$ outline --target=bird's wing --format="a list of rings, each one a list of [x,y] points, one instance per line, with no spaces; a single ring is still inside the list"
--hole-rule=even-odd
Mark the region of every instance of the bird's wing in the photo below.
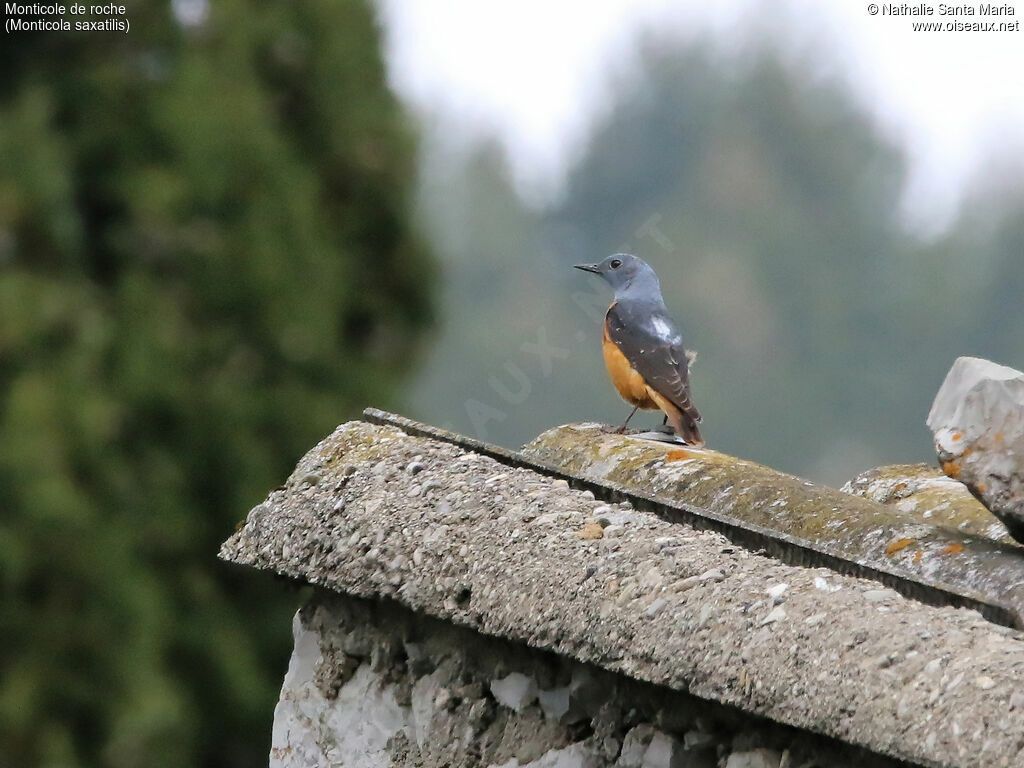
[[[611,306],[606,317],[606,325],[609,337],[649,386],[697,422],[702,418],[691,400],[688,373],[688,355],[682,344],[681,338],[672,321],[662,312],[633,311],[617,302]]]

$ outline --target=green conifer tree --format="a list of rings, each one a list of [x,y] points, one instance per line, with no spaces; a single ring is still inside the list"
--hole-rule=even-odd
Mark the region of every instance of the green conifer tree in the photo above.
[[[398,106],[385,85],[374,17],[364,2],[246,3],[209,3],[207,18],[191,26],[174,17],[171,3],[142,2],[129,6],[130,34],[12,34],[0,52],[0,411],[0,765],[132,768],[265,765],[273,707],[290,646],[288,627],[297,600],[278,584],[216,563],[214,555],[239,518],[285,476],[304,450],[367,403],[389,403],[431,320],[431,259],[411,229],[406,190],[413,173],[412,144]]]

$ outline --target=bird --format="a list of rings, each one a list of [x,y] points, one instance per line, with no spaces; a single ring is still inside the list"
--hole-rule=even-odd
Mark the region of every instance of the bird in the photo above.
[[[602,348],[605,364],[612,382],[620,395],[634,407],[619,431],[623,432],[637,409],[662,410],[675,435],[692,447],[702,447],[704,443],[698,425],[703,419],[692,401],[689,382],[689,366],[694,356],[683,347],[682,337],[664,303],[658,278],[652,267],[635,255],[620,253],[609,256],[597,264],[578,264],[573,267],[601,276],[614,290],[614,297],[604,319]]]

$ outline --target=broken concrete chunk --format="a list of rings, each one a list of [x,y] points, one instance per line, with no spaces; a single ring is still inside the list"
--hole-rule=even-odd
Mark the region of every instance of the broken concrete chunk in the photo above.
[[[683,745],[679,740],[672,736],[656,730],[645,753],[641,768],[680,768],[684,763],[685,758]]]
[[[616,764],[616,768],[640,768],[643,763],[644,757],[654,736],[657,731],[651,724],[640,724],[631,729],[624,738],[619,758]]]
[[[532,678],[517,672],[513,672],[503,678],[493,680],[490,685],[491,691],[497,701],[501,704],[517,712],[530,705],[538,696],[538,689],[536,683]]]
[[[726,768],[778,768],[782,761],[782,756],[779,752],[768,749],[761,748],[745,752],[735,752],[730,755],[726,763]]]
[[[584,745],[577,743],[563,748],[550,750],[542,755],[537,759],[524,764],[515,759],[501,765],[494,766],[494,768],[592,768],[596,763],[595,759],[590,752]]]
[[[538,691],[538,699],[545,716],[555,720],[559,720],[569,711],[570,699],[570,686],[565,686],[555,689]]]
[[[1024,372],[978,358],[962,357],[956,360],[937,394],[927,421],[932,432],[940,466],[947,475],[962,482],[1002,522],[1017,541],[1024,542]]]

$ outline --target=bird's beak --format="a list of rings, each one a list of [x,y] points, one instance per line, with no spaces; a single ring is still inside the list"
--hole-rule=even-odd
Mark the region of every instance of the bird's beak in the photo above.
[[[597,274],[602,274],[597,264],[579,264],[574,266],[574,268],[585,271],[590,272]]]

